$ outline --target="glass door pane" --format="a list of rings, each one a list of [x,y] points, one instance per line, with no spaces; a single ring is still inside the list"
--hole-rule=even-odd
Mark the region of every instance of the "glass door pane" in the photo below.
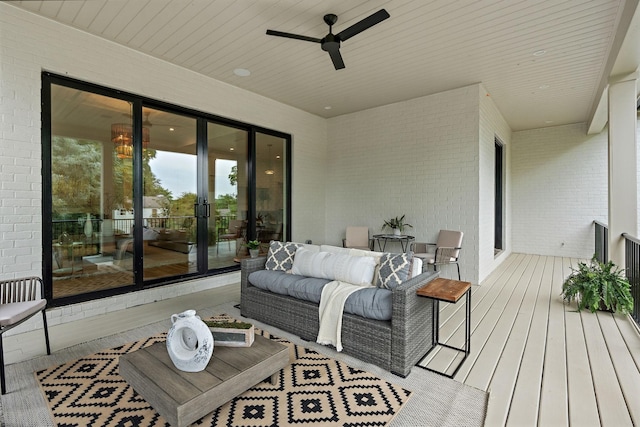
[[[196,119],[155,109],[143,107],[143,141],[147,133],[148,137],[143,146],[143,162],[142,166],[143,186],[143,273],[144,280],[149,280],[197,272],[197,224],[194,206],[197,202],[197,180]]]
[[[262,133],[256,133],[256,186],[255,197],[256,211],[255,226],[257,239],[263,243],[262,248],[264,252],[268,247],[268,243],[272,240],[286,241],[285,231],[287,222],[285,204],[285,190],[286,180],[284,164],[285,164],[286,140],[283,138]]]
[[[246,238],[247,230],[248,192],[247,158],[248,136],[247,131],[215,123],[208,123],[207,128],[208,150],[208,200],[211,205],[211,214],[208,218],[208,268],[212,269],[229,267],[238,264],[233,260],[246,250],[243,244]]]
[[[122,242],[127,238],[132,223],[129,219],[117,220],[118,213],[132,211],[133,168],[131,160],[115,151],[119,141],[124,147],[132,144],[131,133],[131,103],[121,100],[53,84],[51,90],[51,192],[52,216],[44,221],[50,221],[52,267],[51,269],[53,298],[63,298],[75,295],[130,285],[134,283],[132,263],[120,262],[124,258]]]

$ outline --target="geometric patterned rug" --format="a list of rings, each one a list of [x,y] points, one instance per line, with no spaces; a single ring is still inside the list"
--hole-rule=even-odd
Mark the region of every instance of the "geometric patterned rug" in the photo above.
[[[262,382],[217,409],[194,424],[205,426],[248,426],[252,427],[293,425],[306,426],[386,426],[409,399],[411,392],[362,370],[352,368],[342,362],[256,329],[255,333],[288,346],[293,362],[281,371],[278,383]],[[168,426],[165,420],[125,382],[118,372],[118,356],[165,340],[166,332],[152,337],[98,352],[64,364],[36,372],[35,375],[49,407],[54,423],[59,426]],[[216,316],[216,320],[232,320],[228,315]]]

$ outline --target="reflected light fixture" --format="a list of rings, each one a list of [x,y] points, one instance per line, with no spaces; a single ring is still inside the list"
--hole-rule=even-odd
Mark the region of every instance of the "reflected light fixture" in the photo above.
[[[265,174],[270,175],[274,175],[275,172],[272,166],[271,153],[271,148],[272,144],[269,144],[268,147],[269,152],[268,159],[268,169],[265,170]]]
[[[114,144],[117,157],[121,159],[131,159],[133,156],[133,134],[132,125],[127,123],[115,123],[111,125],[111,139]],[[148,147],[150,140],[150,131],[148,127],[143,127],[143,150]]]

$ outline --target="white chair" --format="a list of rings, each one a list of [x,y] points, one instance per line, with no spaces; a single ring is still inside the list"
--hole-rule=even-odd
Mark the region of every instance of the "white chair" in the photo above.
[[[42,280],[38,277],[28,277],[24,278],[7,280],[0,281],[0,370],[1,394],[5,394],[6,390],[3,347],[2,346],[2,335],[7,331],[24,322],[39,312],[42,312],[47,354],[51,354],[50,348],[46,315],[45,311],[47,300],[43,298],[37,299],[37,293],[39,287],[41,297],[44,295],[44,288]]]
[[[415,257],[423,259],[424,266],[431,265],[434,267],[434,271],[437,271],[439,265],[455,264],[457,266],[458,278],[460,281],[459,255],[463,237],[463,232],[459,231],[445,230],[440,230],[436,243],[424,243],[414,242],[411,247]]]
[[[369,236],[369,232],[368,227],[354,226],[348,226],[346,229],[346,234],[343,240],[343,247],[348,248],[353,248],[367,250],[371,250],[371,242]]]

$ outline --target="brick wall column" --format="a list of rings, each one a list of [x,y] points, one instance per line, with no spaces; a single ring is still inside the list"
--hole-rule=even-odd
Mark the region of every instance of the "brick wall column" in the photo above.
[[[625,232],[633,235],[638,228],[637,219],[637,178],[636,143],[637,109],[637,73],[611,81],[608,91],[609,135],[608,154],[609,176],[608,199],[609,253],[610,259],[620,267],[624,269],[624,238],[620,235]]]

